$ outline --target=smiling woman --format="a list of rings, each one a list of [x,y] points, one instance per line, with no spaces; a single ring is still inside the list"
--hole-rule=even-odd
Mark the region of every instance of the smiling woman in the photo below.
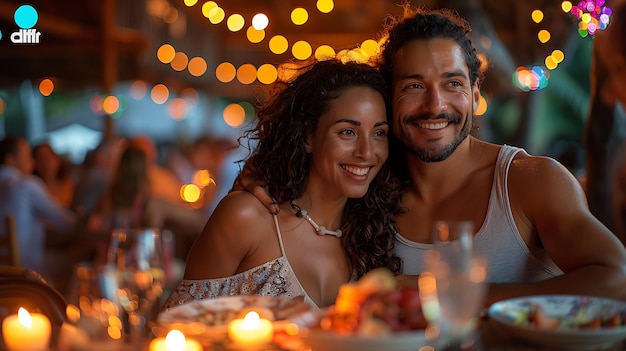
[[[184,279],[172,293],[164,306],[169,307],[189,301],[226,295],[271,295],[302,299],[312,306],[323,307],[333,303],[341,285],[380,265],[398,273],[401,263],[390,253],[394,235],[390,230],[391,216],[397,208],[398,191],[385,164],[388,154],[388,125],[385,104],[386,87],[379,73],[370,65],[334,60],[313,63],[300,69],[297,76],[288,81],[279,81],[272,85],[266,99],[258,108],[258,124],[246,133],[247,147],[254,147],[245,165],[250,175],[264,183],[280,209],[279,213],[270,214],[262,203],[249,193],[234,191],[221,201],[189,253]]]

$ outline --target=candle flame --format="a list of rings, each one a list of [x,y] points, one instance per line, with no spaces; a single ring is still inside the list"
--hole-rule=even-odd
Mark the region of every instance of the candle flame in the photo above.
[[[181,351],[185,349],[186,341],[184,334],[180,331],[175,329],[168,332],[165,340],[165,344],[168,351]]]
[[[20,307],[18,311],[18,321],[24,326],[30,329],[32,328],[32,319],[30,314],[27,310],[22,307]]]
[[[246,328],[251,329],[259,327],[260,323],[260,318],[258,313],[254,311],[250,311],[245,315],[244,320],[242,326]]]

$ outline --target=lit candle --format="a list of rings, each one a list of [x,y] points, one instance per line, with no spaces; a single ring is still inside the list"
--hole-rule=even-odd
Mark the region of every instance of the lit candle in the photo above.
[[[232,341],[237,344],[243,346],[251,346],[263,344],[271,342],[273,338],[273,326],[270,320],[260,318],[257,312],[252,311],[247,313],[243,319],[236,319],[230,322],[228,326],[228,334]]]
[[[37,313],[30,314],[26,309],[20,308],[17,315],[8,316],[2,323],[2,328],[5,344],[9,351],[35,351],[48,350],[51,333],[51,323],[47,316]]]
[[[202,351],[203,349],[199,342],[195,340],[190,339],[186,339],[184,335],[181,331],[173,329],[169,332],[165,338],[161,337],[155,339],[151,341],[149,347],[149,351]]]

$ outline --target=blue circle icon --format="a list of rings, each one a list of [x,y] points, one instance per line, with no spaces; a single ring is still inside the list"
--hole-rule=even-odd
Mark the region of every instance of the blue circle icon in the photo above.
[[[2,39],[2,32],[0,30],[0,39]]]
[[[38,20],[38,14],[34,7],[27,5],[22,5],[15,11],[14,18],[15,22],[20,28],[25,29],[29,29],[34,27]]]

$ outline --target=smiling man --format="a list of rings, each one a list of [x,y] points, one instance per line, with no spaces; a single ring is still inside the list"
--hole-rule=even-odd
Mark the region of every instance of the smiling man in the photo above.
[[[520,295],[551,293],[574,293],[626,298],[626,250],[611,232],[589,212],[584,192],[575,177],[563,166],[551,158],[530,155],[520,148],[489,143],[470,135],[473,125],[473,115],[479,102],[480,62],[468,35],[471,29],[468,23],[451,12],[444,10],[429,12],[419,10],[399,20],[389,28],[380,66],[391,90],[392,129],[402,146],[404,157],[393,161],[407,182],[407,191],[402,200],[403,213],[396,217],[397,231],[395,251],[403,260],[405,275],[417,275],[423,271],[423,255],[431,246],[431,231],[436,220],[471,220],[474,224],[474,248],[488,258],[489,302]]]

